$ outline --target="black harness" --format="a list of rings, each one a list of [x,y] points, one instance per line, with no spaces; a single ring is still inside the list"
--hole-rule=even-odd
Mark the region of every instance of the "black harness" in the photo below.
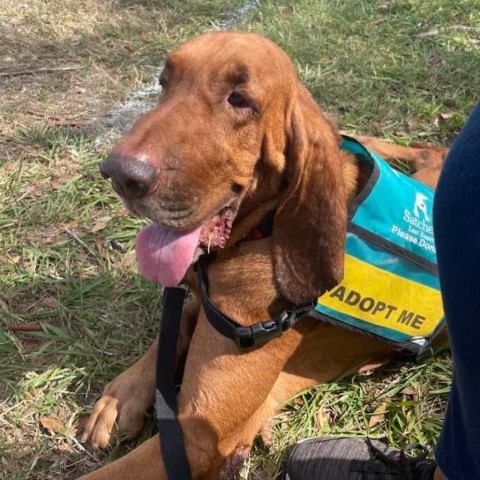
[[[271,319],[257,323],[247,327],[243,326],[224,314],[213,305],[208,296],[208,279],[205,270],[205,255],[201,255],[195,266],[197,273],[201,297],[202,306],[209,322],[219,333],[235,341],[240,348],[248,348],[257,347],[271,340],[279,337],[287,330],[294,326],[300,317],[311,311],[314,307],[313,303],[285,311]]]
[[[175,368],[176,350],[183,307],[186,290],[180,287],[164,288],[163,299],[163,308],[159,331],[159,339],[157,353],[156,378],[156,421],[160,439],[160,444],[167,475],[170,480],[192,480],[185,448],[182,429],[177,417],[178,409],[176,398],[181,380],[176,383]],[[212,255],[201,255],[195,266],[197,273],[201,297],[202,306],[209,322],[219,333],[235,341],[240,348],[251,348],[260,346],[273,339],[279,337],[287,330],[294,326],[300,318],[311,311],[314,307],[313,303],[308,305],[290,309],[285,311],[271,319],[257,323],[247,327],[243,326],[227,316],[215,307],[209,299],[208,290],[208,280],[205,269],[205,263]]]

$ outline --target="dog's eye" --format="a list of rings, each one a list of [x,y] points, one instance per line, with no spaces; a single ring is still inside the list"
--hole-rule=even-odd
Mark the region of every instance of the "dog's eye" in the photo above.
[[[251,102],[245,97],[241,94],[235,91],[230,94],[230,95],[227,100],[234,108],[250,108],[251,106]]]

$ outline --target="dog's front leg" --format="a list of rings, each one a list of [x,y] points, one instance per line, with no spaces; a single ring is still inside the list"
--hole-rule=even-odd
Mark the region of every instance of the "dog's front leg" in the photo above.
[[[181,423],[193,479],[232,479],[247,455],[256,434],[267,417],[272,414],[271,408],[265,408],[267,398],[286,362],[300,344],[302,335],[296,330],[289,331],[282,337],[256,350],[240,352],[234,342],[222,336],[210,326],[202,313],[190,345],[181,392],[178,398]],[[167,478],[160,452],[158,436],[155,436],[124,457],[82,478],[82,480],[150,480]]]
[[[94,448],[104,448],[111,443],[118,431],[126,438],[134,438],[140,434],[144,425],[146,411],[153,405],[157,348],[157,340],[155,340],[149,349],[138,361],[108,384],[106,386],[101,397],[97,402],[84,428],[81,442],[90,442]],[[197,299],[193,299],[185,305],[181,323],[180,337],[178,342],[177,357],[185,357],[198,314],[199,306]]]

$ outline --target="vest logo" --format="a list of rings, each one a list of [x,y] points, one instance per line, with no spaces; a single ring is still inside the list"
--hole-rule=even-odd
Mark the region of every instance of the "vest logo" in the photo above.
[[[427,209],[426,200],[428,200],[427,196],[421,193],[417,192],[416,194],[413,211],[414,214],[417,218],[420,217],[420,212],[422,213],[425,220],[429,222],[430,222],[430,218],[428,214]]]
[[[406,241],[413,245],[418,246],[427,251],[436,254],[433,235],[433,226],[431,220],[428,204],[430,198],[426,195],[419,192],[415,192],[415,198],[412,210],[405,208],[402,220],[408,225],[394,224],[392,227],[391,232]]]

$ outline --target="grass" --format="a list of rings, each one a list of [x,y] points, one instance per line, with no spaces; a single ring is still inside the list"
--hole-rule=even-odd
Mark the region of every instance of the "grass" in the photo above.
[[[447,143],[462,124],[467,111],[478,98],[477,91],[480,79],[477,66],[480,59],[478,44],[480,14],[471,1],[432,0],[425,3],[419,0],[375,1],[353,0],[349,2],[338,0],[330,1],[302,0],[292,5],[286,2],[266,1],[254,20],[246,27],[266,35],[279,43],[296,61],[299,71],[322,106],[346,129],[408,140],[414,138]]]
[[[106,182],[100,180],[97,167],[125,122],[117,122],[117,117],[128,117],[141,102],[153,100],[147,87],[166,53],[176,43],[226,19],[243,2],[236,0],[197,2],[161,1],[30,0],[27,4],[5,0],[0,15],[0,60],[3,71],[28,71],[47,67],[52,71],[1,77],[0,137],[0,326],[26,322],[41,325],[42,331],[22,333],[0,328],[0,478],[8,480],[74,478],[136,445],[117,445],[107,452],[88,452],[74,439],[83,417],[106,383],[145,351],[154,335],[159,314],[159,291],[138,276],[132,252],[133,239],[142,221],[128,217]],[[295,61],[301,75],[329,115],[347,132],[373,133],[403,143],[415,139],[447,144],[452,140],[476,101],[480,79],[480,15],[474,0],[382,0],[300,0],[294,3],[274,0],[262,2],[238,28],[264,33],[285,48]],[[452,363],[445,353],[421,365],[395,364],[381,370],[351,377],[304,392],[291,402],[260,437],[244,471],[245,478],[274,478],[285,446],[298,438],[321,434],[372,435],[399,446],[417,442],[433,446],[441,428],[449,387]],[[132,103],[131,93],[143,87],[146,93]],[[68,72],[54,69],[66,66],[77,68]],[[118,106],[130,102],[130,110]]]

